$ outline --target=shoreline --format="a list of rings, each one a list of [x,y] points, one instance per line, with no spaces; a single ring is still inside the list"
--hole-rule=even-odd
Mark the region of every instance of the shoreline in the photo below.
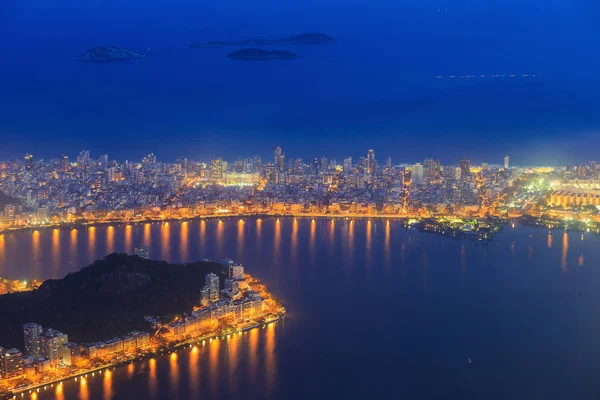
[[[42,386],[45,391],[48,387],[52,388],[56,385],[62,385],[63,382],[73,379],[77,381],[78,378],[86,379],[88,374],[92,374],[93,377],[97,371],[101,375],[103,371],[109,370],[113,370],[119,367],[130,364],[134,362],[139,362],[156,357],[167,355],[165,352],[171,354],[180,350],[190,349],[195,345],[200,344],[204,346],[206,341],[226,339],[236,334],[240,335],[251,330],[263,328],[284,319],[286,311],[262,322],[257,322],[247,327],[239,328],[236,332],[227,334],[217,333],[210,333],[178,343],[168,345],[135,357],[110,364],[107,364],[42,383],[36,384],[17,390],[12,390],[10,394],[0,395],[0,400],[9,399],[16,399],[17,396],[22,397],[27,394],[39,393]]]

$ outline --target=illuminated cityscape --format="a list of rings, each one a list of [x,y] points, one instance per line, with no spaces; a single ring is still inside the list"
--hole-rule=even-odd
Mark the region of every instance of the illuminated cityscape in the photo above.
[[[109,222],[133,222],[203,217],[278,215],[321,217],[375,217],[426,220],[430,224],[461,229],[479,219],[482,226],[489,225],[489,218],[508,220],[525,217],[535,218],[536,223],[556,226],[571,221],[583,223],[595,231],[600,220],[597,207],[600,203],[599,164],[594,161],[587,164],[558,167],[533,167],[511,166],[508,154],[501,164],[485,163],[473,165],[468,157],[461,157],[455,165],[442,165],[438,159],[427,158],[422,162],[393,164],[391,158],[380,164],[374,150],[370,150],[354,164],[352,156],[345,157],[342,164],[323,156],[309,162],[288,157],[280,147],[275,147],[272,159],[264,162],[259,155],[230,162],[218,158],[205,163],[184,159],[173,162],[161,162],[151,153],[139,162],[110,160],[107,154],[94,159],[88,151],[82,151],[72,163],[67,156],[46,161],[27,154],[23,159],[0,163],[0,188],[8,197],[4,202],[0,230]],[[454,221],[449,226],[448,217]]]

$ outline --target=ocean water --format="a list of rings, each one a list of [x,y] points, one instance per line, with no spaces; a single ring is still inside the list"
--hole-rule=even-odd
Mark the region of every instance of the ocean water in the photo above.
[[[60,389],[50,387],[26,398],[51,399],[205,398],[218,399],[251,398],[359,398],[385,396],[431,399],[448,398],[485,399],[596,399],[600,393],[597,380],[600,326],[598,321],[600,238],[594,235],[526,227],[506,227],[490,244],[482,245],[403,228],[401,222],[380,220],[337,221],[283,218],[279,220],[232,219],[107,226],[74,230],[47,230],[6,233],[0,238],[0,276],[22,279],[61,276],[111,251],[130,251],[139,241],[149,244],[151,257],[174,261],[229,257],[243,263],[247,271],[265,282],[270,291],[290,310],[284,321],[247,334],[116,369],[110,374],[65,383]]]
[[[598,71],[600,56],[595,52],[600,36],[594,2],[528,1],[334,1],[246,2],[230,0],[216,2],[84,0],[80,1],[4,0],[0,6],[0,50],[3,55],[0,65],[0,158],[15,158],[31,151],[37,159],[76,155],[84,147],[95,156],[108,152],[110,158],[136,160],[153,151],[162,159],[173,160],[179,157],[206,160],[220,156],[231,159],[259,154],[270,159],[274,146],[282,146],[289,156],[310,159],[324,155],[340,159],[348,154],[357,158],[373,147],[382,160],[390,154],[395,162],[413,162],[432,155],[449,164],[465,154],[480,162],[501,163],[503,155],[509,153],[514,163],[564,163],[594,159],[593,144],[598,144]],[[187,49],[188,44],[210,40],[283,37],[304,32],[324,32],[338,39],[337,45],[287,48],[303,56],[298,60],[247,63],[224,58],[230,49]],[[148,52],[148,59],[100,65],[79,62],[73,59],[89,48],[104,45],[122,46]],[[491,79],[489,74],[530,74],[538,77]],[[488,78],[450,80],[448,76],[482,75]]]

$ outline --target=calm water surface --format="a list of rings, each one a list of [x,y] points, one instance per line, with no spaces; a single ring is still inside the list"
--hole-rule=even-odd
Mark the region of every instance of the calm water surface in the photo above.
[[[84,382],[67,382],[62,389],[43,390],[34,396],[41,399],[220,398],[369,398],[381,396],[416,398],[511,399],[596,399],[600,394],[600,324],[597,319],[600,312],[600,239],[595,236],[525,227],[507,228],[486,246],[406,229],[397,221],[334,221],[302,219],[216,220],[105,226],[72,230],[6,233],[0,237],[0,276],[18,279],[61,277],[112,251],[130,251],[140,241],[149,244],[151,257],[175,261],[231,257],[245,264],[247,271],[261,278],[290,311],[285,321],[226,340],[120,368],[107,375],[90,377]]]

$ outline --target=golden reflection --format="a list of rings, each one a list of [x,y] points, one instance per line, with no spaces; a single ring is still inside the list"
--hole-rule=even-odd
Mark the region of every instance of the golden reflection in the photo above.
[[[112,390],[112,371],[108,370],[104,373],[103,384],[103,398],[109,400],[107,399],[112,399],[113,395]]]
[[[316,222],[314,219],[311,221],[310,232],[310,243],[311,253],[314,252],[315,248],[316,232]]]
[[[95,249],[96,247],[96,228],[92,226],[88,228],[88,257],[89,257],[88,261],[90,262],[96,259]]]
[[[188,243],[189,237],[188,222],[184,220],[181,224],[180,237],[180,253],[179,258],[182,262],[188,260],[189,256],[189,250]]]
[[[149,387],[149,392],[151,395],[151,397],[156,397],[157,391],[157,373],[156,360],[157,359],[153,358],[149,360],[149,381],[148,379]]]
[[[260,242],[262,230],[262,219],[258,218],[256,222],[256,230],[257,242]]]
[[[63,386],[62,382],[60,383],[58,383],[55,390],[55,399],[58,400],[64,400],[65,397],[64,396]]]
[[[130,362],[127,367],[127,377],[131,379],[133,377],[135,368],[134,364],[131,362]]]
[[[235,334],[233,337],[226,342],[228,346],[228,369],[229,373],[228,380],[228,386],[232,391],[236,391],[237,385],[236,373],[238,366],[238,348],[240,341]]]
[[[89,398],[89,389],[87,384],[87,380],[85,377],[81,377],[80,382],[80,390],[79,399],[84,400],[90,399]]]
[[[201,254],[204,254],[206,245],[206,223],[204,220],[200,220],[200,250]]]
[[[198,347],[194,346],[191,351],[189,357],[189,370],[191,390],[193,396],[190,397],[195,398],[200,398],[199,387],[199,382],[201,377],[199,371],[199,362],[200,352]]]
[[[578,266],[580,267],[584,265],[584,257],[582,253],[578,258]]]
[[[149,247],[150,247],[151,243],[151,224],[149,223],[145,223],[144,225],[143,240],[143,244],[144,244]]]
[[[298,240],[298,222],[295,218],[292,225],[291,244],[291,253],[294,260],[296,259]]]
[[[561,262],[561,267],[564,272],[568,269],[567,259],[568,251],[569,244],[568,243],[568,236],[566,232],[564,232],[563,235],[562,247]]]
[[[257,354],[259,329],[253,329],[249,331],[249,344],[248,349],[249,353],[248,355],[250,372],[249,370],[249,376],[255,376],[258,374],[257,365]]]
[[[106,235],[107,235],[106,242],[106,253],[109,254],[114,252],[114,239],[115,233],[114,228],[112,225],[108,227]]]
[[[389,221],[386,222],[385,232],[384,247],[385,257],[388,264],[390,261],[390,230],[391,230]]]
[[[466,261],[466,256],[464,244],[461,244],[460,249],[460,270],[461,272],[465,272],[467,268]]]
[[[276,263],[278,263],[279,259],[279,253],[281,241],[281,223],[279,219],[277,219],[275,223],[274,242],[274,249],[273,247],[274,252],[273,257]]]
[[[130,253],[131,253],[133,249],[132,242],[132,226],[128,224],[125,228],[125,238],[124,240],[125,252]]]
[[[372,236],[372,225],[371,220],[368,220],[366,227],[366,252],[365,256],[367,261],[367,264],[370,265],[371,261]]]
[[[212,340],[209,344],[209,369],[210,377],[209,375],[210,389],[211,393],[215,394],[218,393],[219,366],[220,340]]]
[[[224,230],[224,224],[220,219],[217,224],[217,229],[216,233],[217,237],[216,236],[217,246],[217,251],[218,257],[222,257],[223,255]]]
[[[176,391],[178,390],[179,382],[179,369],[177,353],[171,353],[170,358],[169,356],[170,372],[170,383],[172,388]]]
[[[265,347],[265,364],[266,386],[266,392],[267,398],[271,393],[273,389],[276,380],[277,371],[276,364],[276,358],[274,353],[275,349],[275,324],[272,323],[267,326],[266,332]]]
[[[549,232],[547,240],[547,244],[548,248],[552,248],[552,244],[553,238],[552,233]]]
[[[161,226],[160,232],[161,246],[161,259],[170,261],[170,226],[169,222],[164,222]]]
[[[237,225],[237,255],[238,259],[241,259],[243,254],[244,244],[244,235],[245,223],[243,219],[239,219]]]
[[[32,253],[34,262],[38,260],[40,256],[40,233],[38,230],[34,230],[32,234]]]
[[[61,258],[60,239],[60,230],[55,228],[52,232],[52,237],[51,250],[52,258],[53,262],[52,263],[54,268],[57,269],[60,267],[61,263],[60,256]]]

